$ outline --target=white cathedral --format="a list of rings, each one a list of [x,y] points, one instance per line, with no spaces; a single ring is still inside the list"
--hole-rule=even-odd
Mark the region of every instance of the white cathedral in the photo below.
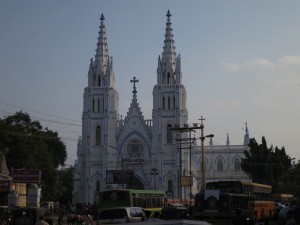
[[[214,145],[211,137],[208,146],[203,146],[204,136],[198,137],[194,135],[194,129],[204,128],[202,122],[200,126],[196,124],[188,125],[187,94],[182,80],[181,65],[181,56],[176,54],[172,30],[171,15],[168,10],[162,56],[158,56],[157,81],[153,88],[153,102],[152,119],[145,119],[138,102],[138,80],[135,76],[129,81],[133,83],[132,99],[128,112],[124,119],[119,114],[119,99],[115,84],[116,77],[113,68],[113,61],[108,51],[107,37],[103,13],[100,19],[100,28],[95,58],[91,59],[88,74],[88,86],[84,89],[83,100],[82,127],[82,137],[78,139],[77,154],[77,159],[74,165],[73,203],[94,203],[95,192],[108,189],[123,188],[163,190],[169,198],[188,200],[196,193],[200,191],[204,182],[223,180],[237,180],[250,181],[249,177],[241,170],[241,160],[244,156],[244,151],[248,149],[249,136],[247,124],[245,130],[243,145],[230,145],[228,134],[225,145]],[[200,138],[202,144],[198,144]]]

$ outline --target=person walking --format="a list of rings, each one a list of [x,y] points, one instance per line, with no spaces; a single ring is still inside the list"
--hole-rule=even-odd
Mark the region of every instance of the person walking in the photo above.
[[[39,218],[39,222],[38,220],[35,225],[48,225],[50,224],[46,222],[44,216],[40,216]]]
[[[85,225],[92,225],[93,224],[93,220],[91,215],[87,210],[86,212],[83,219]]]

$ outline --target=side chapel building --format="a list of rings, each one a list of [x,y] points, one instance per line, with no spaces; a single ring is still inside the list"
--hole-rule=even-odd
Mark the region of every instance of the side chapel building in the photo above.
[[[153,102],[152,119],[145,119],[138,102],[138,81],[135,77],[131,80],[133,84],[132,99],[128,112],[123,120],[119,115],[119,95],[115,86],[115,76],[113,68],[113,60],[108,51],[107,37],[103,13],[100,19],[100,28],[95,58],[91,59],[88,74],[88,86],[84,89],[83,100],[82,127],[82,137],[78,140],[77,158],[74,167],[74,178],[73,203],[93,203],[95,192],[108,189],[120,188],[152,189],[165,191],[169,198],[184,199],[190,199],[192,195],[200,191],[202,183],[202,169],[205,168],[206,182],[214,180],[240,180],[249,181],[249,177],[241,170],[241,160],[244,156],[244,150],[248,149],[249,135],[247,124],[242,145],[230,145],[228,134],[226,145],[214,145],[211,138],[208,146],[205,146],[204,167],[201,164],[201,146],[190,136],[192,132],[176,132],[176,127],[188,124],[188,112],[186,104],[187,94],[183,82],[181,68],[181,56],[176,53],[172,30],[171,15],[168,10],[162,56],[158,56],[157,81],[153,88]],[[179,185],[181,176],[192,176],[192,187]],[[112,173],[123,171],[122,183],[113,181]],[[124,171],[132,171],[130,181],[124,178]],[[190,140],[190,143],[178,144],[179,139],[184,140]]]

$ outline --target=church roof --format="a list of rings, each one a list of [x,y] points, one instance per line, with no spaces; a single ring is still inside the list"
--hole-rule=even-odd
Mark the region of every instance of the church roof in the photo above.
[[[129,139],[133,137],[139,137],[139,138],[147,143],[149,143],[151,139],[151,136],[150,127],[146,125],[146,123],[140,107],[138,101],[137,96],[136,83],[139,82],[137,78],[133,76],[133,80],[129,81],[133,83],[133,89],[132,93],[133,93],[132,101],[126,116],[124,119],[124,126],[121,128],[119,138],[119,143],[124,142],[125,139]]]

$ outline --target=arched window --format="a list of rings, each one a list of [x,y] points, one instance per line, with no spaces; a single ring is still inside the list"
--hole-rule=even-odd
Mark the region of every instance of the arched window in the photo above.
[[[101,127],[99,126],[96,127],[96,130],[95,141],[96,139],[95,143],[96,145],[100,145],[101,143]]]
[[[164,96],[162,97],[163,103],[162,101],[163,109],[164,111],[165,109],[165,97]]]
[[[169,178],[168,183],[167,190],[169,191],[173,191],[173,181],[170,179]]]
[[[172,109],[171,108],[171,100],[169,96],[168,98],[168,110]]]
[[[221,158],[219,158],[217,164],[217,170],[219,171],[223,171],[223,163]]]
[[[100,112],[100,98],[98,98],[97,101],[97,112]]]
[[[171,84],[171,79],[170,72],[168,72],[167,79],[167,84]]]
[[[101,77],[102,76],[98,75],[98,86],[101,86]]]
[[[234,165],[235,171],[240,171],[241,169],[241,164],[239,159],[235,159]]]
[[[93,97],[92,102],[92,112],[95,112],[95,99]]]
[[[167,144],[172,144],[173,140],[172,129],[171,130],[172,127],[169,123],[167,126]]]
[[[176,104],[175,99],[175,95],[173,98],[173,110],[175,110],[175,106]]]
[[[98,179],[96,182],[96,191],[100,191],[100,181]]]

